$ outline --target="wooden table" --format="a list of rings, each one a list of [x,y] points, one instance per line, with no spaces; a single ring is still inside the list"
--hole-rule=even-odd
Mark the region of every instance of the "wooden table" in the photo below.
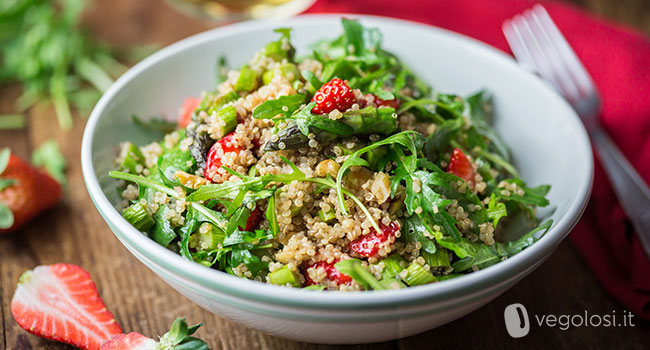
[[[205,326],[197,333],[215,349],[324,349],[333,347],[292,342],[245,328],[203,310],[172,289],[134,258],[114,237],[93,206],[83,183],[79,161],[84,119],[76,118],[73,131],[62,133],[56,127],[51,108],[35,108],[30,113],[31,121],[28,128],[20,131],[0,131],[0,147],[8,146],[17,154],[27,157],[36,146],[48,139],[57,139],[69,163],[68,179],[69,183],[63,203],[18,233],[0,238],[0,317],[2,321],[0,349],[66,349],[70,347],[35,337],[20,329],[8,309],[20,273],[37,265],[64,262],[79,264],[91,273],[106,303],[126,331],[137,331],[149,336],[162,335],[177,316],[186,316],[189,322],[204,322]],[[592,314],[623,314],[623,308],[604,292],[570,243],[566,242],[540,268],[494,301],[466,317],[429,332],[392,342],[349,347],[375,350],[429,348],[445,349],[482,348],[647,348],[650,343],[650,323],[635,319],[636,327],[600,328],[578,327],[563,331],[555,328],[533,326],[528,337],[516,340],[509,337],[503,323],[503,310],[508,304],[519,302],[526,306],[530,314],[584,314],[585,310]],[[166,44],[209,27],[179,15],[157,0],[103,0],[95,2],[88,12],[88,22],[98,36],[116,45],[134,45],[154,42]],[[635,25],[650,35],[650,3],[646,0],[578,0],[580,5],[609,17]],[[18,89],[5,89],[0,92],[0,114],[11,112],[13,100],[19,95]]]

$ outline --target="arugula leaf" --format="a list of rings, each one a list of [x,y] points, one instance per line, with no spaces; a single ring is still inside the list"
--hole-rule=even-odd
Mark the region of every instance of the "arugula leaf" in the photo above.
[[[300,130],[304,135],[308,135],[310,131],[310,128],[314,128],[326,131],[338,136],[348,136],[353,133],[353,129],[349,126],[339,121],[333,120],[328,117],[321,116],[312,114],[311,111],[315,106],[317,102],[310,102],[297,113],[291,116],[290,119],[295,121],[296,124]]]
[[[232,246],[242,244],[250,244],[257,245],[263,242],[273,238],[274,236],[267,231],[263,230],[255,230],[255,232],[251,232],[245,231],[239,229],[235,229],[235,231],[231,233],[225,238],[223,243],[224,247]]]
[[[461,272],[474,267],[481,269],[494,264],[508,257],[513,256],[534,243],[544,234],[549,230],[552,225],[552,220],[550,220],[535,228],[515,241],[505,243],[497,242],[494,246],[490,246],[477,242],[473,242],[463,237],[458,241],[454,241],[447,237],[440,235],[436,235],[436,240],[439,245],[454,252],[460,259],[453,264],[454,271]],[[535,233],[545,230],[539,237],[535,237]]]
[[[323,84],[323,82],[316,77],[314,73],[308,70],[302,70],[301,73],[302,76],[309,85],[309,90],[311,94],[314,94]]]
[[[462,272],[474,266],[480,269],[494,264],[500,261],[501,258],[492,247],[477,242],[473,242],[463,237],[456,241],[438,234],[436,238],[439,245],[454,252],[461,260],[458,261],[451,265],[455,271]]]
[[[492,96],[487,91],[483,90],[468,97],[467,102],[470,107],[469,119],[479,134],[480,134],[490,141],[490,148],[494,149],[500,157],[506,161],[510,161],[510,154],[507,147],[499,135],[490,125],[493,110],[492,101]]]
[[[335,60],[326,62],[324,65],[323,71],[321,76],[321,80],[325,82],[329,81],[334,78],[337,77],[344,80],[352,80],[353,78],[361,76],[359,68],[353,63],[348,60],[344,57]]]
[[[276,211],[275,206],[275,195],[271,195],[268,200],[266,213],[265,215],[268,223],[269,229],[275,238],[280,231],[277,219]]]
[[[156,213],[154,218],[155,218],[156,223],[151,234],[151,238],[163,247],[167,247],[177,236],[174,230],[171,225],[170,221],[166,217],[169,208],[163,204]]]
[[[300,94],[283,96],[282,96],[277,99],[264,102],[255,108],[253,112],[253,118],[258,119],[268,119],[273,118],[279,115],[287,117],[294,113],[304,102],[307,96]]]
[[[161,176],[161,178],[166,185],[171,186],[176,186],[180,185],[179,180],[173,180],[177,171],[189,172],[195,166],[195,162],[189,150],[181,150],[177,144],[173,149],[165,151],[158,157],[157,164],[157,169]]]
[[[422,136],[418,133],[413,131],[403,131],[401,132],[390,136],[382,140],[378,141],[351,154],[341,166],[338,172],[336,180],[336,187],[339,207],[343,215],[347,215],[344,200],[343,179],[350,167],[355,166],[369,166],[368,162],[360,156],[376,148],[387,145],[399,145],[407,149],[413,154],[417,153],[416,139]],[[415,158],[413,161],[413,169],[415,166]],[[378,228],[376,232],[380,232]]]
[[[153,117],[152,119],[145,121],[138,117],[137,115],[133,114],[132,119],[135,124],[147,130],[156,131],[165,134],[175,131],[178,127],[177,123],[168,121],[161,117]]]
[[[505,196],[498,191],[497,196],[504,201],[511,201],[519,203],[525,205],[530,205],[543,207],[548,205],[549,203],[548,199],[544,198],[550,189],[550,185],[542,185],[532,188],[527,187],[523,181],[519,178],[505,179],[504,181],[510,183],[515,184],[524,191],[524,195],[521,196],[511,192],[509,196]]]
[[[227,74],[229,69],[228,67],[227,58],[222,55],[218,57],[218,58],[215,65],[215,81],[216,85],[218,85],[227,80]]]
[[[301,288],[304,290],[308,290],[321,291],[325,290],[326,287],[323,285],[310,285],[312,286],[308,286]]]
[[[424,232],[430,231],[430,228],[426,227],[418,215],[412,215],[412,216],[404,218],[404,225],[401,231],[402,235],[401,238],[406,242],[412,242],[419,241],[422,245],[422,250],[426,252],[431,254],[435,253],[437,249],[435,243],[429,238],[424,235]]]
[[[141,187],[146,187],[154,189],[158,191],[166,194],[173,198],[179,199],[177,192],[161,183],[151,179],[140,176],[118,171],[110,171],[109,176],[113,178],[133,182],[137,184]]]
[[[252,276],[257,276],[260,272],[268,270],[268,262],[264,262],[257,256],[251,253],[252,245],[242,245],[232,247],[231,260],[231,267],[236,267],[242,264],[246,265]]]
[[[519,252],[528,247],[540,239],[552,226],[553,220],[550,219],[545,222],[519,238],[519,239],[510,242],[504,243],[496,242],[496,250],[500,256],[512,256],[519,253]],[[535,236],[536,232],[544,231],[537,237]]]
[[[464,120],[460,117],[455,119],[447,120],[442,123],[428,139],[424,147],[424,151],[428,158],[433,161],[439,157],[433,155],[438,155],[446,150],[447,150],[450,140],[456,137],[457,133],[460,131],[464,124]]]
[[[495,228],[496,228],[501,217],[507,216],[507,212],[505,204],[497,201],[499,200],[496,197],[495,193],[491,193],[490,199],[486,213],[489,219],[493,220],[493,224]]]
[[[343,260],[335,264],[334,267],[341,273],[349,276],[362,286],[367,290],[373,289],[374,290],[386,290],[387,288],[378,281],[374,276],[367,268],[363,266],[361,260],[357,259],[346,259],[348,260]]]

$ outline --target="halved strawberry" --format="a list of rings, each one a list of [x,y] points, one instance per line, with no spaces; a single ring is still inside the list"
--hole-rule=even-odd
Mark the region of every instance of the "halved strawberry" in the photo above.
[[[400,229],[399,224],[392,222],[387,225],[380,224],[381,233],[377,233],[374,229],[369,233],[358,238],[349,244],[349,249],[365,257],[372,257],[376,255],[381,247],[387,243],[389,244],[395,241],[396,234]]]
[[[200,350],[209,350],[208,346],[202,339],[190,336],[202,325],[200,324],[188,327],[184,318],[177,318],[173,324],[170,331],[161,337],[160,341],[158,342],[139,333],[133,332],[126,334],[120,334],[114,337],[102,345],[100,350],[171,350],[175,349]]]
[[[70,344],[83,349],[96,350],[106,341],[122,331],[111,312],[107,310],[98,293],[97,289],[88,272],[78,266],[70,264],[42,265],[26,272],[20,277],[19,282],[11,303],[11,311],[14,318],[21,327],[31,333],[45,338]]]
[[[0,168],[0,185],[2,182],[9,181],[7,185],[0,186],[0,204],[6,205],[10,210],[13,216],[13,224],[8,228],[0,228],[0,234],[12,232],[18,229],[42,212],[53,207],[61,198],[62,194],[61,185],[48,174],[35,168],[17,156],[11,154],[6,167],[3,172]]]
[[[327,278],[334,281],[338,284],[344,284],[349,283],[353,280],[350,276],[343,274],[337,270],[334,266],[338,261],[338,260],[329,263],[325,261],[321,261],[311,265],[305,265],[304,268],[303,274],[305,277],[305,283],[307,286],[314,285],[318,284],[311,279],[308,274],[307,269],[312,267],[315,268],[323,267],[327,275]]]
[[[470,187],[473,188],[476,174],[472,165],[469,159],[459,148],[455,148],[452,153],[449,164],[446,171],[452,174],[465,180]]]
[[[231,134],[226,135],[215,143],[213,144],[208,153],[204,175],[205,178],[213,182],[217,182],[214,180],[219,173],[225,173],[225,170],[221,169],[222,163],[222,157],[227,153],[232,152],[239,153],[244,149],[236,140],[234,132],[229,133]]]
[[[194,110],[199,106],[201,102],[200,98],[193,97],[189,97],[184,100],[181,111],[178,121],[179,128],[185,128],[191,121]]]
[[[312,113],[317,114],[327,114],[334,110],[344,112],[352,106],[355,102],[355,96],[353,92],[349,87],[346,82],[338,78],[333,78],[333,79],[321,86],[319,90],[314,95],[311,101],[316,102],[316,106],[312,109]]]

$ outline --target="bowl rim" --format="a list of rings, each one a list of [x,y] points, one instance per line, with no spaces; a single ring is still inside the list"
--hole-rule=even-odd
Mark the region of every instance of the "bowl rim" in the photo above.
[[[536,261],[547,257],[568,234],[583,213],[590,195],[593,181],[593,159],[588,135],[579,118],[567,103],[537,77],[517,68],[525,79],[556,100],[569,116],[565,122],[577,131],[575,137],[586,165],[576,174],[580,187],[561,220],[555,222],[549,231],[536,243],[507,260],[473,273],[439,283],[396,290],[355,293],[345,292],[317,292],[276,286],[240,278],[191,262],[161,246],[131,226],[111,204],[101,189],[93,165],[93,141],[98,123],[112,99],[125,86],[150,67],[179,51],[230,35],[262,29],[270,29],[279,24],[291,26],[314,20],[339,21],[341,17],[353,17],[374,26],[386,24],[408,27],[414,30],[425,30],[460,42],[489,59],[512,68],[518,67],[510,56],[487,44],[459,33],[422,23],[386,17],[341,13],[331,14],[306,14],[280,22],[269,20],[243,22],[213,29],[185,38],[158,51],[135,65],[119,78],[104,94],[94,108],[87,122],[82,139],[81,160],[83,178],[90,196],[97,209],[119,240],[170,273],[179,275],[214,290],[245,299],[288,307],[306,307],[353,310],[372,309],[421,304],[432,300],[440,301],[476,292],[511,278]]]

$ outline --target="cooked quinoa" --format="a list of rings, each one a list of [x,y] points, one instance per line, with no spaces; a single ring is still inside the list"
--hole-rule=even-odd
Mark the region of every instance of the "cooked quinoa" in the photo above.
[[[153,240],[193,261],[240,277],[284,286],[343,291],[405,288],[452,278],[490,266],[522,250],[539,238],[539,232],[549,229],[551,221],[538,226],[514,242],[501,242],[499,233],[512,217],[522,213],[536,227],[535,207],[547,205],[548,186],[528,187],[519,177],[498,134],[489,125],[492,109],[489,93],[482,91],[467,98],[433,91],[394,56],[382,49],[379,30],[363,28],[357,21],[343,19],[344,34],[335,40],[318,42],[305,56],[298,57],[290,43],[290,30],[278,29],[281,38],[266,45],[242,69],[226,72],[216,89],[184,104],[178,129],[145,146],[124,142],[116,160],[119,171],[110,172],[112,177],[123,180],[124,217]]]

